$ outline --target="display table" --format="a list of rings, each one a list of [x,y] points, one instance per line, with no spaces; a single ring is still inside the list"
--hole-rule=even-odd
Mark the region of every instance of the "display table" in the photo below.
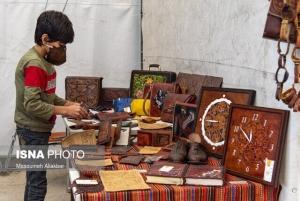
[[[187,200],[216,201],[277,201],[279,197],[280,187],[276,188],[249,181],[243,180],[234,176],[226,174],[225,183],[224,187],[195,186],[190,186],[186,185],[182,186],[170,185],[150,184],[148,185],[152,188],[148,190],[141,190],[118,192],[105,192],[103,191],[95,193],[81,193],[80,196],[75,193],[77,189],[73,188],[74,197],[76,201],[80,200],[85,201],[115,200],[149,200],[158,201],[171,200],[180,201]],[[149,170],[150,165],[143,163],[138,166],[126,165],[115,163],[113,169],[121,170],[134,169],[138,169]],[[98,172],[81,172],[70,170],[70,179],[73,181],[81,175],[85,177],[95,178],[99,177]],[[211,158],[209,160],[209,164],[214,165],[218,165],[219,162]]]
[[[198,186],[191,186],[185,185],[181,186],[171,185],[147,184],[152,188],[148,190],[141,190],[117,192],[107,192],[103,191],[99,192],[86,192],[79,194],[76,191],[76,187],[71,188],[74,201],[87,201],[128,200],[133,201],[137,200],[142,201],[146,200],[153,201],[167,201],[171,200],[180,201],[190,200],[213,201],[277,201],[279,197],[280,187],[274,187],[263,185],[259,183],[249,181],[227,174],[226,173],[224,186],[220,187]],[[99,179],[99,173],[95,171],[80,172],[73,167],[69,168],[69,178],[71,185],[78,177],[88,177],[92,179],[95,178]],[[135,169],[148,170],[150,166],[149,164],[143,163],[137,166],[127,165],[116,163],[113,164],[115,165],[108,169],[122,170]],[[68,128],[71,124],[64,117],[64,122],[66,126],[68,135],[79,130],[73,131]],[[220,165],[220,161],[214,158],[209,158],[209,164],[215,166]]]

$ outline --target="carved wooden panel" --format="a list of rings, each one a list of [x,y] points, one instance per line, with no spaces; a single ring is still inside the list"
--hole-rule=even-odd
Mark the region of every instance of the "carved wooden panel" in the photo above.
[[[66,99],[74,102],[83,103],[89,107],[90,108],[97,107],[100,103],[100,96],[102,85],[102,79],[104,78],[98,77],[89,77],[71,76],[67,76],[65,80]]]

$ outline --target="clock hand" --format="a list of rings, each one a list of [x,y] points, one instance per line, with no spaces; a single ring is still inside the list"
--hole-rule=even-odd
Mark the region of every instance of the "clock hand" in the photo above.
[[[205,120],[205,121],[214,123],[218,123],[220,121],[214,120]]]
[[[239,127],[242,132],[249,143],[251,140],[251,139],[249,139],[247,134],[246,133],[242,128],[240,124],[240,127]],[[251,137],[252,139],[252,134],[251,133]]]

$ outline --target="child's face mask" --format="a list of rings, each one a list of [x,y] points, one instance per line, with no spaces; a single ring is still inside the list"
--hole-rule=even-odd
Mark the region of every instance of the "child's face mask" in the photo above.
[[[50,48],[49,49],[48,53],[45,56],[45,60],[54,65],[58,65],[57,66],[61,65],[66,62],[66,46],[62,45],[59,47],[54,47],[49,45],[45,45]]]

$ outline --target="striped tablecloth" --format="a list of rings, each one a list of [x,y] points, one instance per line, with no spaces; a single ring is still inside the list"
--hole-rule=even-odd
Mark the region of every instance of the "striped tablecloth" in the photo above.
[[[111,192],[83,193],[81,195],[81,200],[86,201],[106,201],[110,200],[117,201],[173,201],[188,201],[192,200],[203,201],[277,201],[279,197],[280,187],[275,188],[273,187],[263,185],[259,183],[248,181],[238,184],[231,184],[230,181],[245,181],[240,178],[226,174],[225,181],[225,185],[221,187],[193,186],[184,185],[184,186],[169,185],[149,184],[152,189],[146,190],[141,190],[118,192]],[[150,165],[143,163],[138,166],[125,165],[116,163],[114,167],[119,170],[134,169],[142,169],[149,170]],[[98,172],[80,172],[85,176],[94,177],[99,177]],[[219,161],[212,158],[209,159],[209,165],[219,165]]]

